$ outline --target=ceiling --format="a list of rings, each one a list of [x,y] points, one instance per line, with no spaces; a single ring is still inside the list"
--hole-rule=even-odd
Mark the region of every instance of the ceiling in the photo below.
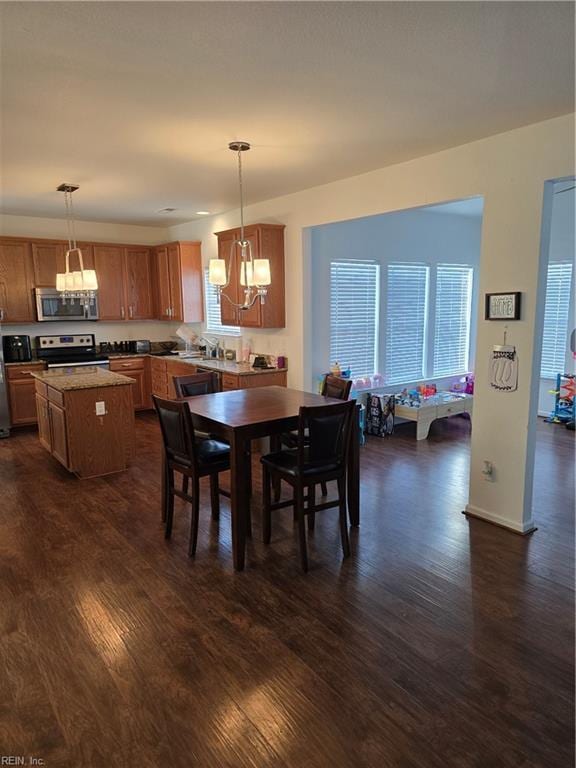
[[[246,197],[250,203],[340,179],[572,111],[574,107],[574,6],[566,2],[345,2],[341,3],[101,2],[2,2],[2,212],[22,215],[62,217],[64,200],[54,189],[62,181],[81,185],[75,196],[77,215],[81,219],[163,226],[193,219],[198,209],[218,213],[237,206],[236,161],[226,144],[233,139],[248,139],[254,147],[245,157]],[[167,206],[178,209],[168,216],[156,213]]]

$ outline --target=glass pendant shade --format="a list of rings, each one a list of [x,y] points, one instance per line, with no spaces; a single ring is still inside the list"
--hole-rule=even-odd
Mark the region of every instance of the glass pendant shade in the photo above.
[[[269,259],[254,259],[253,276],[255,285],[262,286],[266,286],[271,284],[271,275]]]
[[[226,273],[226,264],[224,259],[211,259],[209,263],[209,283],[213,285],[224,286],[227,284]]]
[[[240,284],[243,286],[254,286],[253,275],[253,266],[251,262],[247,261],[246,262],[242,261],[240,267]]]
[[[90,269],[83,271],[83,286],[84,290],[88,290],[93,291],[98,289],[98,283],[96,274],[95,270]]]

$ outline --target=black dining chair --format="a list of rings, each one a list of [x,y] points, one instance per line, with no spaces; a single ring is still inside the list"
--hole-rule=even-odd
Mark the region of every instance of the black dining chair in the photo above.
[[[194,556],[197,544],[200,496],[200,478],[210,476],[211,512],[214,519],[219,518],[219,495],[230,495],[219,489],[219,473],[230,469],[230,449],[228,445],[213,439],[203,439],[196,436],[189,407],[185,401],[165,400],[153,395],[154,404],[159,418],[164,446],[163,479],[163,518],[165,522],[165,538],[171,537],[174,509],[174,497],[178,496],[191,504],[191,527],[189,545],[189,555]],[[176,488],[174,482],[175,470],[191,480],[192,494]]]
[[[203,372],[182,376],[173,376],[173,383],[177,398],[183,398],[214,393],[220,391],[218,374],[211,372]]]
[[[296,447],[268,454],[261,458],[263,469],[263,541],[268,545],[271,537],[271,511],[294,505],[299,532],[301,563],[304,571],[308,570],[305,517],[308,517],[308,529],[313,530],[316,512],[335,507],[339,508],[341,538],[344,557],[350,556],[346,502],[346,482],[347,460],[351,433],[352,419],[356,417],[356,404],[354,400],[338,404],[300,408]],[[334,501],[315,504],[315,485],[333,480],[337,482],[338,498]],[[286,482],[293,488],[293,498],[289,501],[273,503],[271,499],[271,483],[277,478]]]
[[[352,379],[347,379],[330,374],[326,374],[324,378],[321,390],[321,395],[327,397],[344,400],[348,400],[350,394],[352,383]],[[280,434],[279,440],[271,446],[273,450],[279,450],[283,445],[289,448],[293,448],[297,447],[298,439],[298,435],[296,431]],[[279,500],[281,492],[281,484],[278,478],[274,485],[274,495],[275,501]],[[328,490],[326,482],[321,482],[321,491],[323,496],[328,496]]]

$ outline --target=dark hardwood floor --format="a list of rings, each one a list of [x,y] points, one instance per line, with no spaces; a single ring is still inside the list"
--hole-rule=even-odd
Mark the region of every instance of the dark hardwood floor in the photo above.
[[[469,427],[463,418],[435,422],[428,440],[416,444],[413,425],[403,425],[391,439],[371,438],[362,453],[362,525],[351,533],[353,557],[342,562],[336,512],[320,513],[309,544],[310,573],[301,573],[291,510],[276,514],[270,547],[261,545],[259,521],[259,464],[255,461],[255,529],[244,573],[233,572],[227,500],[223,499],[220,523],[210,520],[208,488],[204,482],[197,558],[187,558],[189,514],[177,500],[173,538],[165,542],[160,519],[160,436],[154,415],[137,417],[137,459],[130,471],[110,478],[80,481],[70,476],[41,448],[32,429],[0,442],[0,754],[40,757],[48,768],[152,767],[429,768],[567,768],[573,764],[573,434],[561,427],[539,423],[535,501],[536,533],[527,539],[462,515],[467,493]]]

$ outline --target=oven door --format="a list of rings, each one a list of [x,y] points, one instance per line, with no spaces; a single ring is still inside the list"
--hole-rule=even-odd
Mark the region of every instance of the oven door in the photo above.
[[[59,321],[98,320],[98,308],[97,297],[89,300],[87,304],[85,299],[73,298],[66,298],[53,289],[36,289],[36,305],[38,321]]]

